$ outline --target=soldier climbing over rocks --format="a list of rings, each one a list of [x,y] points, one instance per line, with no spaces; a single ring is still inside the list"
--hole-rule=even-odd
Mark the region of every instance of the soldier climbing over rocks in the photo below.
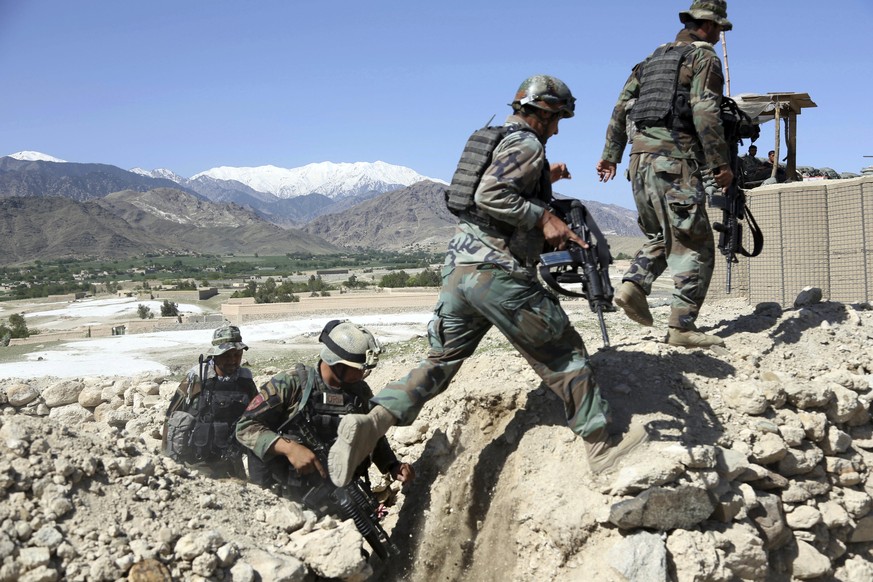
[[[552,200],[552,182],[571,176],[564,164],[551,164],[546,160],[545,143],[557,133],[560,121],[574,116],[575,100],[569,88],[555,76],[535,75],[522,82],[511,104],[513,112],[499,132],[473,133],[466,147],[445,201],[461,219],[449,246],[442,272],[442,287],[428,330],[430,350],[425,360],[403,378],[386,386],[372,401],[375,406],[368,414],[349,414],[340,422],[338,439],[329,452],[329,474],[336,486],[348,484],[361,460],[367,457],[391,425],[410,425],[428,401],[446,390],[466,359],[472,355],[487,332],[496,325],[537,372],[545,384],[561,398],[569,428],[583,439],[591,469],[598,472],[613,466],[625,454],[647,439],[645,428],[634,424],[624,437],[608,434],[608,407],[596,383],[583,341],[557,300],[543,288],[536,276],[536,265],[545,242],[562,250],[570,240],[586,248],[586,243],[545,206]],[[492,147],[487,156],[481,154],[483,144]]]

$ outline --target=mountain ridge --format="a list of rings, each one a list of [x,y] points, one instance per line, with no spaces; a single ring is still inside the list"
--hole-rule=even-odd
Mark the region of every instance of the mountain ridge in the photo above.
[[[116,258],[152,252],[263,253],[311,252],[315,254],[367,248],[382,250],[426,249],[444,251],[458,220],[446,209],[444,200],[445,182],[426,180],[380,192],[369,181],[366,190],[332,197],[316,192],[285,198],[261,192],[241,182],[201,174],[189,180],[167,169],[149,171],[138,168],[129,171],[105,164],[58,163],[40,159],[23,160],[8,156],[0,158],[0,199],[6,212],[22,216],[4,217],[0,234],[6,239],[0,246],[9,253],[3,262],[92,255]],[[635,212],[613,205],[584,201],[606,236],[639,237]],[[52,201],[40,204],[21,202],[23,198],[73,200],[78,206]],[[365,169],[367,177],[374,164],[346,165]],[[389,188],[390,175],[379,182],[379,188]],[[43,158],[37,151],[20,157]],[[321,165],[333,172],[340,164]],[[55,225],[47,230],[44,223]]]
[[[145,192],[121,191],[99,199],[81,201],[60,197],[0,197],[0,264],[69,258],[121,259],[150,253],[273,254],[300,253],[323,254],[340,252],[341,248],[318,237],[293,229],[285,229],[263,220],[250,210],[235,204],[217,204],[180,190],[159,189]]]
[[[444,250],[454,231],[458,220],[446,207],[444,198],[445,184],[428,181],[423,181],[404,188],[379,195],[341,211],[318,217],[303,226],[302,230],[342,246],[353,248],[362,247],[397,251],[416,247],[431,250]],[[615,205],[609,205],[591,201],[583,201],[606,236],[636,237],[640,236],[634,212]]]

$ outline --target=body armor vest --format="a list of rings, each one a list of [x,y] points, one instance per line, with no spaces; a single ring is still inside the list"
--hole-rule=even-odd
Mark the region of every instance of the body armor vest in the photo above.
[[[308,422],[318,439],[322,442],[331,445],[337,439],[337,428],[343,416],[352,413],[362,413],[367,411],[367,403],[364,399],[341,390],[334,390],[317,382],[303,412],[303,422]]]
[[[243,413],[256,390],[253,380],[246,378],[239,378],[234,381],[219,381],[213,376],[203,383],[196,405],[190,412],[194,418],[194,424],[191,436],[191,443],[197,461],[208,461],[224,458],[235,445],[234,431],[236,423]]]
[[[337,439],[339,423],[346,414],[365,413],[369,411],[368,402],[362,389],[359,394],[352,394],[343,390],[331,388],[309,376],[318,372],[298,363],[295,369],[299,386],[304,387],[302,410],[279,427],[278,433],[311,448],[311,443],[305,442],[313,436],[328,450]],[[269,466],[275,480],[283,487],[289,487],[292,491],[317,485],[320,479],[317,474],[300,476],[284,458],[270,460]],[[368,457],[357,469],[356,476],[366,476],[371,461]],[[301,425],[306,425],[302,430]]]
[[[512,233],[513,227],[490,216],[475,206],[475,194],[485,170],[491,165],[494,149],[509,135],[517,131],[527,131],[534,133],[531,129],[517,125],[506,125],[504,126],[488,126],[475,131],[468,139],[452,179],[451,185],[445,191],[445,200],[447,208],[462,220],[485,227],[495,228],[503,234],[508,235]],[[548,162],[546,161],[536,192],[523,194],[528,199],[537,199],[547,202],[551,199],[551,182]]]
[[[638,66],[637,75],[641,85],[639,96],[631,111],[629,117],[641,130],[650,127],[664,127],[686,133],[695,133],[690,98],[690,86],[679,85],[678,80],[680,67],[685,58],[695,47],[691,44],[682,46],[669,44],[660,47],[649,57]]]

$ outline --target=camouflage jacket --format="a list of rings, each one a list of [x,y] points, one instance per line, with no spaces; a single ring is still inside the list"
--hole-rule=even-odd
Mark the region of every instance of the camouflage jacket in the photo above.
[[[651,127],[635,132],[632,144],[632,153],[654,153],[674,158],[695,159],[705,168],[713,169],[730,163],[729,150],[721,123],[720,112],[724,81],[721,62],[711,44],[704,42],[686,30],[681,30],[673,44],[680,45],[694,43],[696,48],[690,52],[681,65],[678,83],[690,87],[691,103],[696,134],[689,134],[662,127]],[[601,159],[616,163],[620,162],[628,139],[627,126],[628,102],[637,98],[640,91],[640,83],[637,75],[640,68],[637,64],[622,89],[607,128],[606,142]]]
[[[250,449],[263,461],[269,461],[277,456],[269,449],[280,436],[277,431],[286,421],[300,413],[304,387],[298,374],[294,370],[279,373],[260,387],[258,395],[253,399],[237,424],[236,437],[241,444]],[[383,473],[387,472],[397,460],[386,438],[380,438],[372,455],[372,460]],[[370,400],[373,394],[368,384],[362,381],[357,383],[344,386],[343,391],[353,396],[358,396],[357,401],[362,403],[358,413],[367,413],[371,407]],[[317,390],[323,392],[337,392],[325,384],[317,367],[306,367],[306,373],[316,381]],[[293,427],[282,433],[293,438]]]
[[[543,213],[543,204],[530,199],[539,186],[544,169],[549,165],[545,155],[545,147],[531,131],[516,131],[507,136],[495,149],[491,165],[485,171],[475,194],[475,203],[480,210],[513,227],[512,235],[502,234],[496,229],[480,226],[461,220],[449,244],[445,266],[464,265],[495,264],[511,272],[527,271],[532,267],[542,251],[544,242],[542,231],[535,225]],[[505,124],[516,124],[529,127],[520,117],[509,115]]]

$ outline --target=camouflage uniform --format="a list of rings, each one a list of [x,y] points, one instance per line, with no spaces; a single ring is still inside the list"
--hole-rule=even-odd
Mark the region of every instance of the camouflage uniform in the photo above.
[[[283,482],[291,466],[285,457],[270,451],[271,446],[281,437],[277,431],[286,421],[300,414],[304,386],[301,375],[294,371],[279,373],[260,387],[257,396],[253,399],[237,424],[236,439],[267,464],[273,474]],[[367,413],[371,407],[369,401],[374,395],[366,381],[344,386],[342,391],[352,397],[355,408],[354,413]],[[372,460],[382,473],[387,473],[398,461],[386,439],[381,437],[372,455]],[[320,393],[329,394],[341,392],[324,383],[317,368],[305,367],[305,375],[314,379],[313,395]],[[293,422],[281,431],[284,437],[298,442],[302,440],[294,434]],[[370,464],[368,460],[359,467],[357,475],[364,475]],[[336,440],[335,425],[329,438],[324,444],[328,447]],[[312,397],[307,404],[314,402]],[[319,436],[325,437],[319,430]]]
[[[707,216],[703,174],[729,163],[729,152],[719,115],[724,81],[721,63],[713,47],[685,29],[676,36],[675,44],[681,46],[694,43],[695,48],[687,55],[680,68],[678,83],[689,86],[695,134],[657,126],[640,129],[633,138],[629,171],[641,229],[648,239],[635,257],[623,280],[639,284],[647,296],[654,282],[669,265],[675,287],[668,326],[682,329],[692,329],[707,292],[714,267],[714,241]],[[639,96],[638,64],[623,87],[609,124],[602,160],[620,163],[627,139],[627,102]]]
[[[570,323],[559,302],[538,283],[533,267],[543,249],[544,237],[536,224],[543,213],[543,203],[531,199],[530,192],[537,192],[549,167],[543,145],[531,131],[517,131],[506,137],[495,149],[492,163],[485,172],[475,195],[477,207],[512,228],[511,234],[461,221],[450,243],[442,272],[442,288],[428,330],[430,349],[428,356],[404,378],[388,385],[373,399],[373,403],[388,409],[402,425],[412,423],[426,402],[444,391],[467,357],[471,356],[484,336],[495,325],[526,359],[549,387],[563,400],[568,425],[579,436],[589,435],[606,424],[607,404],[600,396],[582,339]],[[520,117],[510,116],[506,122],[527,126]],[[551,196],[550,187],[542,199]]]

